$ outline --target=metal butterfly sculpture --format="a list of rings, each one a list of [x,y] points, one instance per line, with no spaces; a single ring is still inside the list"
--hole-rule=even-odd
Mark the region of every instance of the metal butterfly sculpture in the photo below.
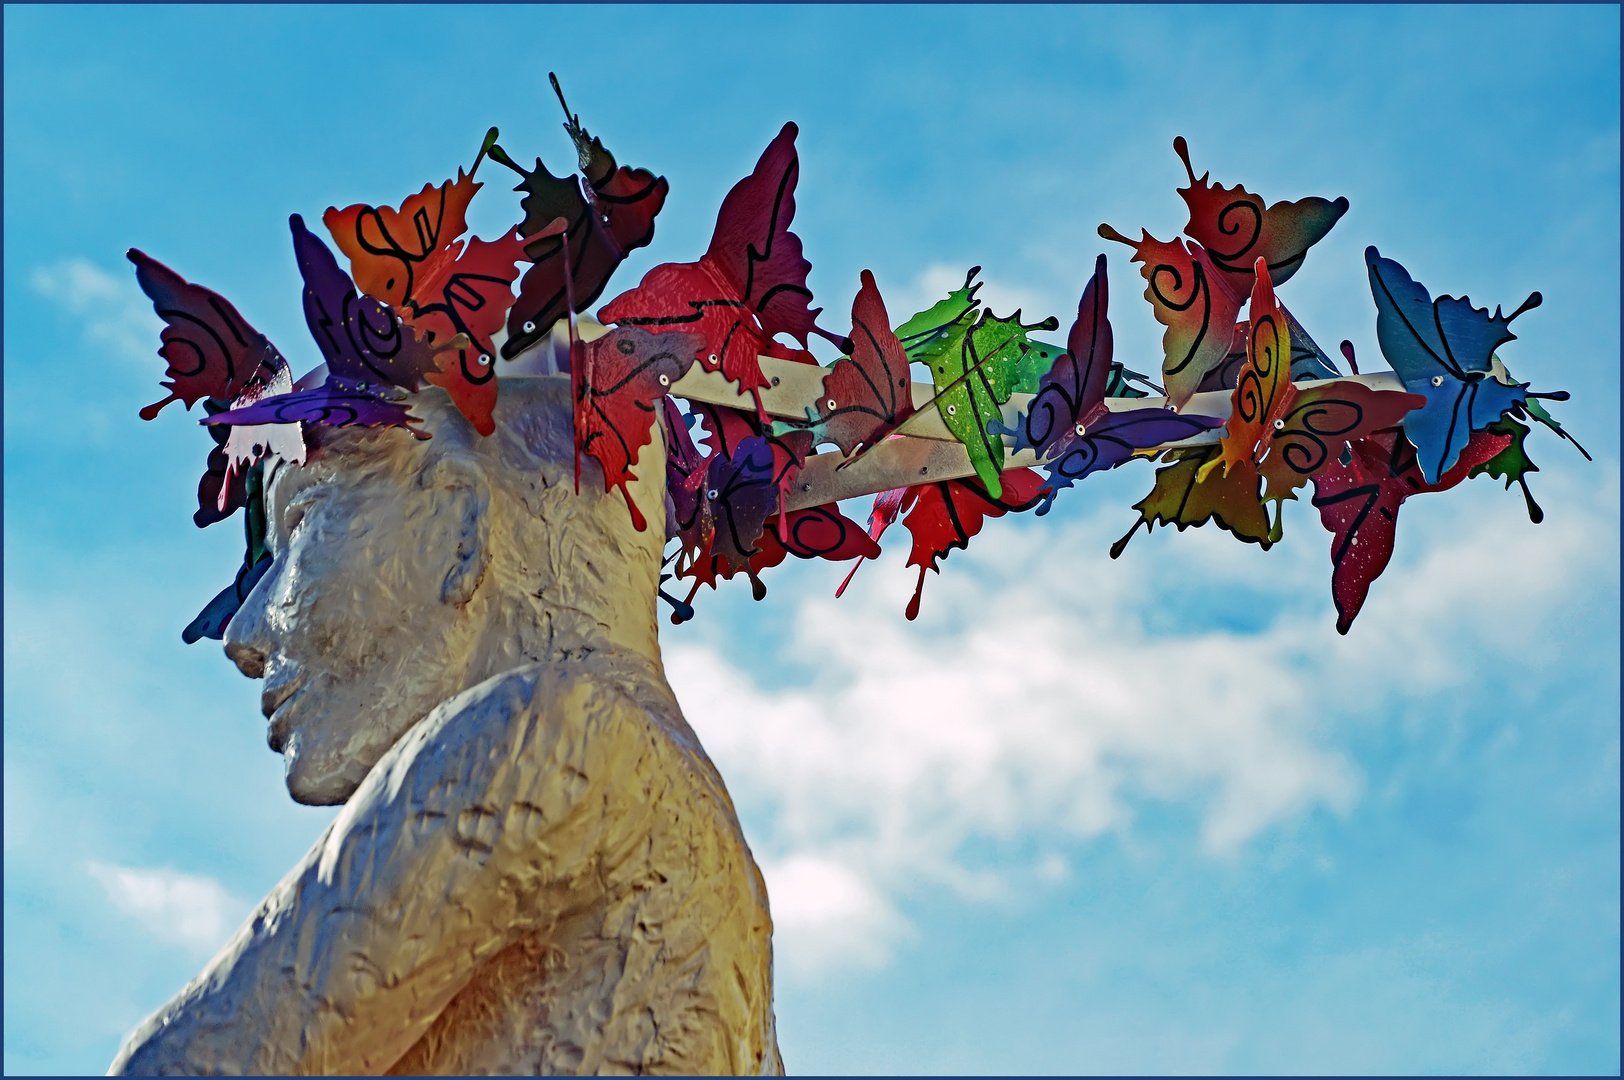
[[[795,125],[787,123],[722,202],[710,244],[696,262],[660,264],[597,312],[603,330],[577,324],[631,250],[649,243],[669,188],[663,177],[620,164],[568,108],[554,78],[581,174],[563,177],[517,165],[489,129],[469,170],[400,201],[328,209],[322,218],[350,269],[294,214],[290,222],[307,323],[324,363],[296,382],[283,355],[223,298],[131,249],[139,283],[161,318],[166,398],[140,411],[149,421],[171,401],[203,405],[212,441],[193,519],[201,528],[244,510],[247,552],[235,578],[184,631],[186,641],[218,637],[268,567],[262,487],[267,461],[304,462],[307,425],[398,427],[421,439],[411,407],[426,384],[440,387],[481,436],[493,433],[499,354],[519,370],[571,378],[579,486],[583,456],[596,460],[605,490],[620,489],[638,530],[648,523],[629,492],[645,447],[660,438],[665,455],[667,552],[660,591],[677,623],[692,617],[698,588],[743,574],[761,600],[763,573],[789,558],[853,561],[838,597],[893,523],[904,523],[919,576],[905,614],[918,616],[925,577],[997,516],[1050,509],[1061,490],[1135,459],[1162,462],[1132,530],[1110,549],[1116,558],[1140,525],[1218,526],[1265,549],[1281,539],[1283,508],[1308,482],[1331,544],[1337,629],[1346,633],[1392,554],[1397,511],[1404,500],[1484,474],[1520,484],[1534,522],[1544,516],[1527,488],[1529,419],[1573,441],[1540,403],[1567,393],[1536,393],[1513,379],[1495,351],[1514,339],[1508,324],[1541,301],[1537,292],[1509,315],[1429,293],[1397,262],[1366,249],[1379,346],[1394,372],[1358,374],[1351,342],[1341,348],[1353,374],[1344,377],[1275,294],[1349,208],[1346,198],[1275,202],[1196,177],[1184,138],[1173,143],[1187,173],[1185,239],[1133,241],[1105,224],[1099,234],[1132,246],[1155,318],[1165,326],[1159,385],[1115,361],[1105,254],[1098,255],[1063,347],[1032,335],[1057,329],[1059,320],[996,316],[977,299],[979,266],[945,299],[894,325],[872,273],[861,271],[846,336],[819,327],[801,240],[792,230],[799,170]],[[494,240],[464,237],[479,166],[488,157],[519,174],[523,220]],[[876,495],[866,529],[840,511],[840,501]],[[808,351],[815,335],[842,353],[825,367]],[[568,325],[568,357],[552,352],[555,325]]]
[[[1283,284],[1301,268],[1308,249],[1324,237],[1349,208],[1345,197],[1332,201],[1317,197],[1265,207],[1264,200],[1239,186],[1229,189],[1208,184],[1209,173],[1196,179],[1185,139],[1177,137],[1173,147],[1185,166],[1190,186],[1178,190],[1190,212],[1184,232],[1189,240],[1157,241],[1144,229],[1140,241],[1132,241],[1104,223],[1099,229],[1100,236],[1132,246],[1147,283],[1146,295],[1158,321],[1164,324],[1164,379],[1172,402],[1181,410],[1213,372],[1222,368],[1239,343],[1235,321],[1252,290],[1256,259],[1263,258],[1275,284]]]

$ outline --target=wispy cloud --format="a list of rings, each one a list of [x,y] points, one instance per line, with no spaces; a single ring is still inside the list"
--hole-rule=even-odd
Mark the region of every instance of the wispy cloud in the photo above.
[[[115,276],[86,259],[75,256],[33,270],[30,280],[36,292],[54,302],[67,313],[80,320],[85,337],[93,344],[102,345],[133,359],[148,359],[155,350],[162,324],[136,282],[133,273]]]
[[[184,874],[172,870],[123,867],[90,860],[85,869],[103,889],[109,902],[118,910],[136,920],[146,932],[161,943],[205,954],[220,948],[250,906],[229,894],[219,882],[209,877]]]
[[[907,924],[896,905],[909,890],[945,886],[968,898],[1005,898],[1020,884],[1056,882],[1068,873],[1063,859],[1032,851],[1045,835],[1131,837],[1136,811],[1156,802],[1190,805],[1198,814],[1201,844],[1211,858],[1229,859],[1261,832],[1316,809],[1345,815],[1358,803],[1363,778],[1339,745],[1347,726],[1381,718],[1399,701],[1466,689],[1478,668],[1455,661],[1493,648],[1509,595],[1493,582],[1516,582],[1520,618],[1557,618],[1574,594],[1616,573],[1617,530],[1606,501],[1585,512],[1579,491],[1550,492],[1550,501],[1568,508],[1562,529],[1530,527],[1517,497],[1462,491],[1464,518],[1451,523],[1412,510],[1398,555],[1349,638],[1337,637],[1323,597],[1327,592],[1326,538],[1298,513],[1299,538],[1262,557],[1209,528],[1181,536],[1140,565],[1163,571],[1153,582],[1104,554],[1119,523],[1107,514],[1039,528],[992,527],[927,583],[927,620],[907,625],[899,613],[914,576],[894,549],[841,601],[806,599],[794,615],[792,651],[818,669],[810,686],[775,691],[729,658],[753,655],[743,642],[669,647],[669,674],[687,713],[757,831],[751,836],[767,870],[782,960],[792,972],[880,962]],[[1196,587],[1232,591],[1262,613],[1259,630],[1158,630],[1147,612],[1179,606]],[[1069,552],[1065,576],[1031,576],[1060,550]]]
[[[1009,275],[985,271],[978,276],[981,286],[976,297],[999,317],[1008,317],[1017,309],[1021,309],[1023,320],[1030,323],[1052,315],[1061,321],[1058,330],[1047,335],[1052,338],[1066,333],[1075,314],[1076,297],[1072,297],[1068,309],[1062,295],[1070,283],[1064,277],[1058,282],[1047,281],[1042,287],[1011,279]],[[972,264],[958,265],[936,262],[927,265],[909,282],[878,282],[893,322],[899,324],[914,312],[925,310],[964,286],[967,272]],[[1075,282],[1079,295],[1086,280],[1086,275]]]

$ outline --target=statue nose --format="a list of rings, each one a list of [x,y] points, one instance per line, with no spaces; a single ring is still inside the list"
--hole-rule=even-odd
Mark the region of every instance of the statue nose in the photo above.
[[[265,622],[265,605],[269,582],[274,574],[274,568],[260,579],[244,600],[242,607],[234,614],[225,627],[223,644],[225,653],[245,676],[255,679],[263,678],[269,652]]]
[[[239,641],[228,641],[224,647],[225,653],[245,676],[255,679],[263,678],[266,659],[265,654],[259,650]]]

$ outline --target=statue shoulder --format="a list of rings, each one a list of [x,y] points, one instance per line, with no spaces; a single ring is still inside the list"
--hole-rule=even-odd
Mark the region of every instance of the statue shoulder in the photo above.
[[[458,808],[485,808],[509,817],[513,805],[579,800],[592,788],[609,795],[633,797],[627,778],[651,768],[686,777],[683,785],[728,801],[719,776],[686,722],[660,668],[640,658],[598,654],[587,658],[526,663],[488,679],[445,701],[421,721],[386,754],[356,797],[362,801],[406,798],[413,813],[461,812]]]
[[[561,733],[598,740],[653,734],[698,746],[659,667],[640,658],[601,654],[579,659],[529,662],[494,676],[448,699],[422,720],[401,743],[414,742],[444,750],[466,743],[510,745],[514,752],[532,751]]]

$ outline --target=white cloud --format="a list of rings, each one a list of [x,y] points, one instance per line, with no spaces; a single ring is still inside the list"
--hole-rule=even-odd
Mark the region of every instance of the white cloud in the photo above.
[[[80,320],[87,339],[134,358],[146,359],[155,353],[162,324],[136,282],[133,272],[115,277],[85,258],[69,258],[34,270],[30,278],[34,289]]]
[[[1036,867],[1036,874],[1039,880],[1050,883],[1056,883],[1064,880],[1070,875],[1070,865],[1062,856],[1051,854],[1043,859]]]
[[[1562,513],[1560,527],[1529,525],[1516,494],[1458,490],[1454,507],[1406,508],[1397,555],[1348,638],[1336,636],[1328,601],[1328,538],[1295,506],[1296,536],[1266,555],[1208,528],[1135,540],[1138,554],[1114,563],[1105,555],[1121,514],[1022,528],[996,523],[927,580],[922,619],[909,625],[900,614],[916,572],[902,566],[906,535],[837,602],[821,596],[800,600],[788,649],[816,672],[809,686],[772,691],[728,658],[761,656],[747,637],[667,647],[668,672],[685,710],[752,824],[751,841],[766,866],[782,961],[794,972],[880,962],[906,924],[895,903],[920,888],[946,887],[971,900],[1012,897],[1016,887],[1059,887],[1069,872],[1064,858],[1030,854],[1032,840],[1059,833],[1084,841],[1111,832],[1131,840],[1135,811],[1153,802],[1188,804],[1198,812],[1201,844],[1211,858],[1232,859],[1253,836],[1317,808],[1344,815],[1357,803],[1363,778],[1339,746],[1339,727],[1382,719],[1402,704],[1467,689],[1503,649],[1537,670],[1541,651],[1562,648],[1549,631],[1583,590],[1618,588],[1616,482],[1580,492],[1557,475],[1541,494]],[[1147,628],[1146,610],[1215,586],[1264,611],[1258,632]]]
[[[92,861],[86,864],[87,872],[100,884],[113,906],[136,920],[152,937],[165,944],[178,946],[195,952],[210,953],[219,948],[246,913],[249,905],[231,896],[217,880],[208,877],[184,874],[172,870],[123,867]]]
[[[834,964],[877,967],[889,959],[891,942],[909,930],[894,908],[864,877],[840,861],[804,854],[761,865],[772,902],[775,950],[779,964],[802,974],[815,973]]]

